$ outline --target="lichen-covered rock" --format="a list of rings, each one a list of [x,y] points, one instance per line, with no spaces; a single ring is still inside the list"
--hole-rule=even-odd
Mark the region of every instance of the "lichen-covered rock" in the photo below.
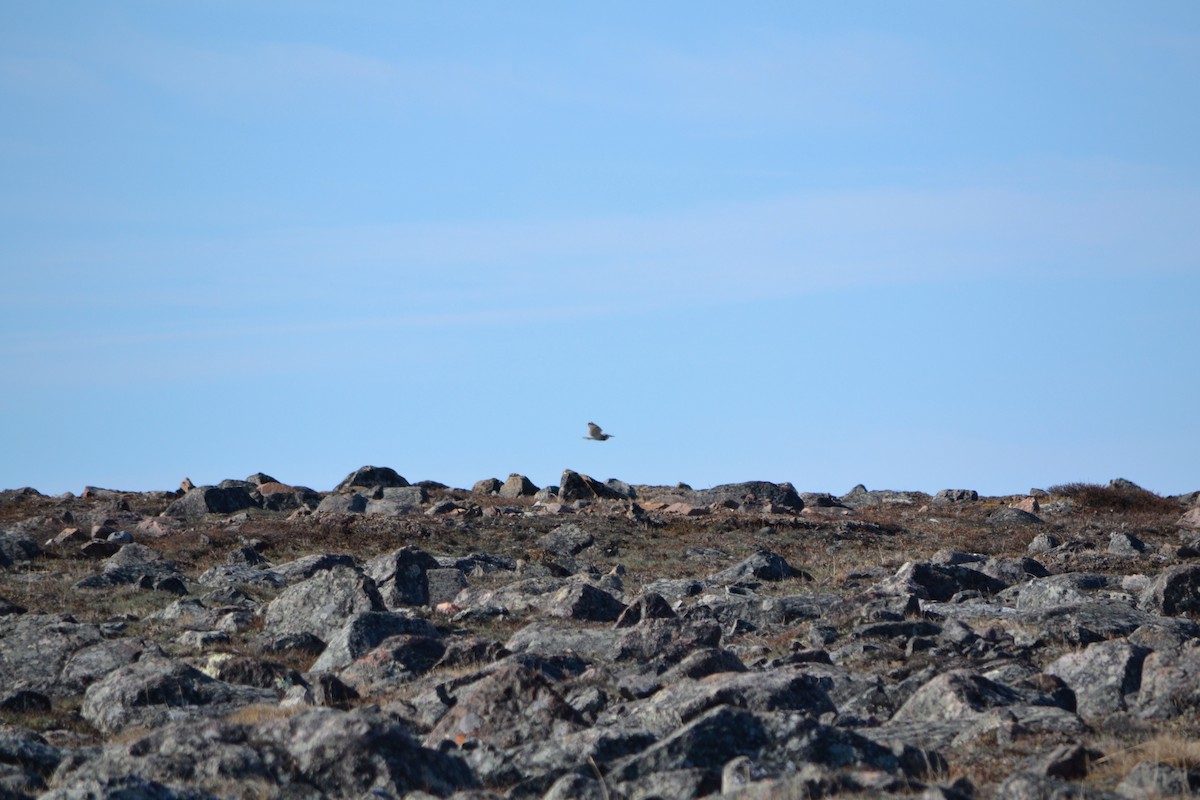
[[[1141,596],[1139,605],[1144,609],[1164,615],[1171,616],[1200,612],[1200,565],[1180,565],[1166,568],[1157,576]]]
[[[439,634],[436,628],[426,620],[388,612],[367,611],[354,614],[336,631],[328,637],[328,645],[310,669],[314,672],[333,670],[347,666],[390,637],[401,635],[417,635],[438,639]]]
[[[224,798],[357,798],[365,796],[398,797],[421,792],[443,797],[478,784],[461,758],[422,747],[402,724],[377,711],[358,709],[349,712],[326,708],[317,708],[294,714],[264,711],[247,722],[196,720],[160,727],[130,742],[107,745],[96,757],[60,768],[55,778],[59,798],[82,798],[87,788],[136,776],[139,782],[159,781],[169,785],[187,784],[195,787],[187,798],[216,794]],[[158,797],[133,793],[94,796],[119,797]]]
[[[100,731],[110,735],[131,725],[153,728],[180,717],[198,716],[217,717],[254,703],[275,703],[278,698],[277,692],[249,687],[235,686],[216,680],[183,662],[160,656],[149,656],[114,671],[89,687],[84,696],[80,715]]]
[[[442,568],[436,558],[417,547],[407,546],[379,556],[366,563],[365,571],[374,580],[386,608],[395,609],[412,606],[429,605],[430,599],[427,571]]]
[[[182,518],[200,517],[209,514],[232,514],[258,505],[248,488],[239,485],[226,488],[207,486],[193,488],[182,497],[170,504],[163,514],[171,517]]]
[[[1086,719],[1097,719],[1126,709],[1125,697],[1136,693],[1141,685],[1143,662],[1150,651],[1123,640],[1112,640],[1092,644],[1081,651],[1064,655],[1048,666],[1046,671],[1063,679],[1075,694],[1077,712]]]
[[[310,633],[327,642],[342,628],[348,618],[357,613],[386,610],[383,600],[370,577],[351,567],[338,566],[316,573],[312,577],[288,587],[268,604],[264,618],[264,629],[274,635]]]

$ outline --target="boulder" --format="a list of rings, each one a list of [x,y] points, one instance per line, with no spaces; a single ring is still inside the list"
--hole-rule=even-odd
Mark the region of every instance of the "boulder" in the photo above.
[[[1158,575],[1141,595],[1138,603],[1141,608],[1163,615],[1173,616],[1200,612],[1200,565],[1182,565],[1167,568]]]
[[[411,484],[393,469],[386,467],[364,466],[347,475],[334,489],[334,493],[343,493],[355,488],[370,489],[393,487],[406,487]]]
[[[152,548],[138,544],[128,544],[119,547],[118,551],[106,560],[101,573],[81,580],[74,585],[74,589],[103,589],[123,585],[136,585],[142,588],[166,591],[176,594],[186,594],[184,583],[185,577],[174,563]]]
[[[539,490],[526,476],[515,473],[511,473],[498,490],[498,494],[501,498],[510,499],[514,499],[520,497],[530,497],[536,495]]]
[[[1066,654],[1049,665],[1045,672],[1060,677],[1075,694],[1077,712],[1085,719],[1096,720],[1126,709],[1126,697],[1136,694],[1141,684],[1143,663],[1150,651],[1119,639],[1091,644],[1081,651]]]
[[[183,496],[171,503],[163,513],[168,516],[180,518],[191,518],[203,516],[207,514],[232,514],[258,505],[248,489],[241,485],[224,488],[213,486],[196,487],[190,490]]]
[[[488,478],[477,481],[472,485],[471,494],[482,495],[493,495],[497,493],[503,484],[497,478]]]
[[[23,533],[12,531],[0,532],[0,568],[11,568],[15,566],[24,564],[41,555],[41,549],[33,539]]]
[[[374,558],[365,565],[365,570],[379,589],[385,608],[394,609],[411,606],[424,606],[430,603],[428,571],[442,568],[436,558],[417,547],[408,546]]]
[[[236,687],[211,678],[185,663],[161,656],[148,656],[118,669],[87,688],[81,710],[81,716],[100,731],[110,735],[131,725],[152,728],[183,716],[223,716],[252,703],[276,703],[277,695],[274,691],[247,687]]]
[[[335,566],[287,588],[268,604],[264,618],[264,629],[272,635],[310,633],[327,642],[343,627],[347,618],[357,613],[386,610],[383,599],[371,577],[351,567]]]
[[[441,637],[436,628],[424,619],[408,617],[384,611],[368,611],[353,614],[338,630],[328,637],[328,645],[311,668],[312,672],[330,671],[346,667],[390,637],[405,635],[416,635],[435,639]]]
[[[342,514],[360,514],[366,511],[368,500],[364,495],[357,493],[331,493],[323,498],[314,511],[319,513]]]
[[[726,484],[693,492],[699,504],[717,505],[732,503],[734,507],[762,508],[769,506],[792,512],[800,512],[804,507],[804,502],[790,483],[777,484],[764,481],[751,481],[742,483]]]
[[[621,494],[602,483],[588,476],[567,469],[563,471],[560,481],[558,496],[559,500],[564,503],[582,500],[591,501],[602,499],[624,499]]]
[[[589,583],[572,583],[559,590],[543,605],[543,610],[552,616],[570,619],[597,622],[613,622],[617,620],[626,607],[611,594]]]
[[[462,758],[421,747],[404,724],[376,710],[315,708],[294,714],[264,712],[256,722],[236,722],[193,719],[155,729],[126,743],[109,744],[92,758],[79,760],[58,772],[56,780],[61,799],[86,797],[159,798],[159,794],[86,794],[89,788],[118,776],[138,775],[137,780],[194,786],[193,792],[212,792],[222,797],[347,797],[446,796],[478,785]]]
[[[933,497],[933,502],[939,504],[960,503],[973,502],[978,500],[979,496],[977,491],[964,489],[945,489],[940,491]]]
[[[714,584],[737,583],[736,582],[762,580],[776,582],[793,577],[795,573],[793,569],[783,557],[766,550],[760,550],[737,564],[713,575],[708,579]]]
[[[586,728],[586,722],[572,706],[568,704],[541,673],[519,664],[501,666],[459,695],[456,703],[439,721],[426,737],[427,746],[436,747],[444,740],[460,743],[468,739],[478,739],[500,748],[513,747],[529,741],[560,737]]]

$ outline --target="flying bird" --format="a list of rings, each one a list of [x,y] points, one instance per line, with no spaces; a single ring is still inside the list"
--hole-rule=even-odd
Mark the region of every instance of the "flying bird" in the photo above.
[[[599,441],[605,441],[613,436],[610,434],[604,433],[601,427],[592,422],[587,423],[588,427],[589,435],[582,438]]]

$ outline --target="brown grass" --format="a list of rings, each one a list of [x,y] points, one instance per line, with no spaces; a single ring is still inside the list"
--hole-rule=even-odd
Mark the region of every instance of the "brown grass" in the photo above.
[[[1131,513],[1154,514],[1176,513],[1180,512],[1180,506],[1174,501],[1137,486],[1129,485],[1114,485],[1104,486],[1096,484],[1074,482],[1050,487],[1048,491],[1052,494],[1071,499],[1079,510],[1116,512],[1126,514]]]

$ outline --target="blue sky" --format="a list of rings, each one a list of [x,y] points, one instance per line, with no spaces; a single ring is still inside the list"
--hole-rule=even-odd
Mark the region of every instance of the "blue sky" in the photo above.
[[[636,483],[791,481],[801,490],[972,488],[999,495],[1057,483],[1126,477],[1165,495],[1198,489],[1200,268],[1200,5],[1190,2],[507,3],[113,2],[0,4],[0,419],[0,486],[79,492],[86,484],[128,489],[172,488],[186,475],[199,484],[261,472],[324,490],[364,463],[459,486],[517,471],[551,485],[565,467]],[[582,440],[589,419],[616,435],[605,444]]]

